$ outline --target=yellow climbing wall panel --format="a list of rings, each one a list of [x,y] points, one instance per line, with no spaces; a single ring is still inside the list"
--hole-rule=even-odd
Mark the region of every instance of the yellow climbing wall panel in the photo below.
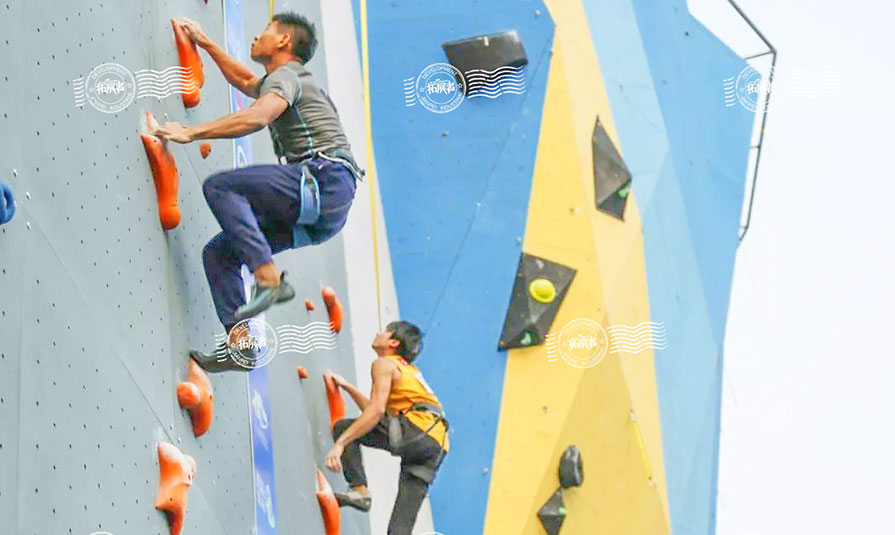
[[[558,486],[557,468],[561,452],[572,443],[583,451],[585,485],[564,492],[568,514],[562,532],[576,534],[593,532],[655,534],[669,533],[666,488],[652,351],[610,354],[594,368],[576,369],[560,360],[548,362],[546,345],[509,350],[485,527],[485,534],[543,534],[536,513]],[[551,334],[558,333],[567,322],[581,317],[595,320],[605,328],[615,324],[632,326],[650,320],[640,220],[633,192],[628,198],[624,222],[595,210],[591,142],[595,120],[598,114],[611,139],[619,146],[594,47],[580,1],[546,0],[556,28],[523,250],[579,270],[554,321]],[[638,425],[632,423],[630,412],[634,411]]]

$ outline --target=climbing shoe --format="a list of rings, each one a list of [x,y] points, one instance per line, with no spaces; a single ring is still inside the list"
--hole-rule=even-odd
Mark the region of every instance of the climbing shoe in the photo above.
[[[293,287],[287,282],[281,278],[281,284],[279,288],[278,295],[276,302],[278,304],[286,302],[294,298],[296,293]]]
[[[254,317],[263,312],[276,303],[282,303],[294,298],[295,292],[289,283],[285,281],[285,276],[287,272],[283,271],[281,274],[280,284],[277,286],[260,286],[257,281],[254,283],[251,296],[247,303],[239,307],[234,315],[234,320],[238,322],[250,318]]]
[[[228,347],[225,342],[221,342],[212,353],[204,353],[197,350],[191,350],[188,355],[193,359],[207,372],[212,373],[216,373],[228,371],[241,371],[245,372],[250,371],[250,368],[240,365],[234,358],[234,354],[244,361],[256,361],[253,348],[241,349],[238,355],[236,349]]]
[[[334,494],[340,507],[347,506],[366,512],[370,510],[371,506],[371,496],[361,494],[355,490],[351,490],[345,493],[335,492]]]

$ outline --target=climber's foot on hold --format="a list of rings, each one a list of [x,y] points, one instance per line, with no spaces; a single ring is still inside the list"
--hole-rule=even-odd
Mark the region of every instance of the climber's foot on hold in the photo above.
[[[291,285],[285,281],[286,271],[282,271],[277,285],[262,284],[257,278],[252,290],[251,296],[247,303],[239,307],[235,313],[234,318],[237,322],[249,318],[254,317],[263,312],[276,303],[283,303],[292,299],[295,297],[295,292]]]
[[[224,342],[220,342],[212,353],[206,353],[196,350],[191,350],[188,355],[195,360],[206,372],[213,373],[218,373],[228,371],[241,371],[245,372],[250,371],[251,366],[244,366],[239,364],[234,356],[238,357],[240,361],[250,363],[258,360],[252,347],[240,348],[237,353],[236,347],[232,347]]]
[[[361,492],[353,488],[345,493],[335,492],[334,494],[340,507],[347,506],[366,512],[370,510],[371,506],[371,497],[369,492]]]

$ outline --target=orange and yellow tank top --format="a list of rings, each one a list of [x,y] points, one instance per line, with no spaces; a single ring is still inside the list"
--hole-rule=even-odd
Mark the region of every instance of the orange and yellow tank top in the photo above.
[[[384,357],[395,363],[401,373],[401,379],[392,385],[386,405],[387,412],[392,415],[409,410],[415,404],[424,402],[442,407],[433,391],[425,381],[419,369],[399,355],[388,355]],[[449,450],[449,443],[444,422],[440,422],[432,428],[432,424],[438,419],[436,415],[426,411],[414,411],[404,414],[411,423],[422,431],[430,430],[426,433],[438,443],[442,445],[445,452]]]

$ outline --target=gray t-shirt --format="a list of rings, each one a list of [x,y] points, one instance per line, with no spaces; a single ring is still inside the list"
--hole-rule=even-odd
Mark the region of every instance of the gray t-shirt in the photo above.
[[[350,145],[343,131],[334,105],[326,94],[315,83],[310,72],[299,62],[293,60],[261,78],[259,88],[259,97],[269,92],[277,94],[292,104],[282,114],[269,125],[275,153],[280,158],[285,157],[288,162],[295,162],[312,157],[319,151],[324,151],[340,148],[350,151]]]

